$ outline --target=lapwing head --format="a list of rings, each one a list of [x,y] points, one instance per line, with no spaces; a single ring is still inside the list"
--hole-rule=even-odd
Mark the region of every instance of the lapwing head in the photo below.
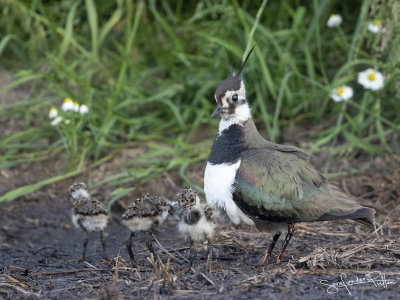
[[[231,68],[228,73],[227,77],[217,88],[214,95],[215,100],[217,103],[217,107],[211,115],[210,117],[212,118],[219,114],[220,114],[223,119],[228,119],[240,113],[240,109],[244,108],[248,111],[248,105],[246,99],[246,94],[244,82],[242,77],[242,73],[245,65],[248,59],[254,48],[254,46],[249,52],[246,58],[242,64],[240,68],[238,73],[234,73]]]
[[[75,201],[80,199],[83,197],[89,197],[88,189],[86,184],[82,182],[74,182],[68,189],[68,195],[71,202],[75,202]]]
[[[180,207],[185,208],[189,208],[195,206],[199,201],[198,195],[196,191],[193,189],[189,187],[184,187],[176,196],[176,198]]]

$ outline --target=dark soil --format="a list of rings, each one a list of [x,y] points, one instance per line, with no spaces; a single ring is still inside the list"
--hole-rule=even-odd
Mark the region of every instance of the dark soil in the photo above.
[[[188,246],[177,234],[176,224],[172,219],[156,233],[155,248],[163,264],[155,265],[144,243],[145,235],[136,234],[134,248],[140,267],[139,271],[131,267],[125,247],[129,232],[119,224],[121,212],[132,199],[142,192],[156,193],[172,198],[182,184],[177,173],[172,172],[137,189],[129,198],[122,199],[112,207],[112,217],[105,233],[109,260],[102,259],[101,248],[97,234],[91,234],[88,250],[88,262],[79,262],[82,250],[83,234],[73,227],[70,218],[70,205],[66,198],[66,188],[74,181],[91,181],[94,187],[91,191],[98,199],[108,202],[113,187],[97,184],[106,177],[121,171],[125,161],[142,154],[146,150],[144,146],[133,149],[126,149],[113,160],[82,176],[47,186],[39,191],[11,202],[0,204],[0,299],[79,299],[83,298],[168,299],[341,299],[400,299],[400,158],[395,156],[382,156],[370,161],[368,157],[361,155],[352,159],[331,158],[337,163],[330,167],[330,172],[349,174],[330,180],[362,203],[376,208],[377,230],[373,230],[351,221],[311,223],[298,224],[294,237],[288,247],[281,265],[272,264],[262,268],[255,267],[269,244],[271,236],[253,231],[240,231],[220,226],[214,245],[214,256],[208,266],[206,245],[197,245],[197,255],[191,268]],[[31,183],[58,174],[64,167],[62,158],[25,165],[0,171],[0,194],[22,185]],[[204,169],[204,162],[190,168],[189,177],[201,186]],[[325,153],[321,153],[313,158],[312,162],[322,170],[328,157]],[[289,135],[284,138],[294,145],[299,139]],[[343,281],[348,283],[348,287],[334,285]],[[301,136],[296,129],[295,136]]]

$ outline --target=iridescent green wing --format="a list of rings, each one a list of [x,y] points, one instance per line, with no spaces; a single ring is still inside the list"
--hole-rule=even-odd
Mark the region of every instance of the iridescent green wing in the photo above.
[[[262,219],[278,222],[282,221],[295,222],[316,220],[322,216],[329,214],[340,216],[357,210],[360,206],[338,189],[326,183],[325,177],[307,162],[295,154],[264,148],[259,149],[251,149],[244,152],[241,158],[241,164],[236,176],[234,187],[234,200],[236,204],[249,214],[257,216]]]

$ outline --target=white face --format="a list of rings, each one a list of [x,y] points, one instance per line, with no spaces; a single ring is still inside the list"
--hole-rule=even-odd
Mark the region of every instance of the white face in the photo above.
[[[240,81],[240,89],[235,91],[228,90],[217,99],[218,107],[222,107],[219,112],[221,116],[221,121],[219,127],[219,134],[221,133],[232,125],[237,124],[242,124],[250,118],[251,114],[250,109],[246,100],[244,81]]]
[[[72,201],[75,201],[85,197],[85,198],[89,198],[90,196],[88,192],[86,190],[82,189],[79,189],[71,193],[70,197]]]
[[[215,94],[214,96],[216,101],[221,107],[221,116],[225,119],[233,116],[237,113],[240,106],[245,105],[247,106],[246,99],[246,94],[245,87],[243,81],[241,81],[240,84],[240,89],[238,90],[227,90],[224,95],[222,95],[219,100]]]

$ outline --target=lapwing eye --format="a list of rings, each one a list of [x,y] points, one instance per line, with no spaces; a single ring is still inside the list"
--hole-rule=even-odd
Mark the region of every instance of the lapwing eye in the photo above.
[[[232,101],[235,102],[239,101],[238,100],[238,95],[236,94],[235,93],[232,97]]]

